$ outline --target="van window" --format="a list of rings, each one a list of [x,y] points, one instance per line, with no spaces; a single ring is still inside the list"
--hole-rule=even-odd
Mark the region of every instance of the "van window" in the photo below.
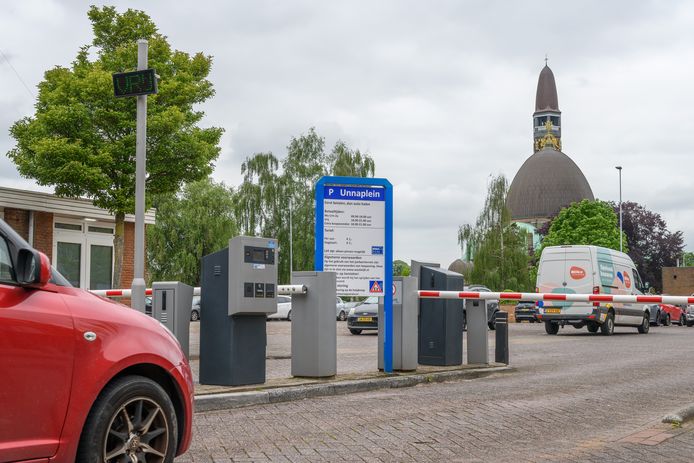
[[[640,275],[636,269],[633,269],[633,274],[635,282],[636,289],[643,293],[645,292],[645,289],[641,278]]]

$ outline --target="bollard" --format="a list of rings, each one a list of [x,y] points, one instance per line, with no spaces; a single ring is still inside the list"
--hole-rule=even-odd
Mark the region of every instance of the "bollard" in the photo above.
[[[496,329],[495,350],[495,362],[509,365],[508,324],[508,313],[500,310],[496,315],[495,325]]]

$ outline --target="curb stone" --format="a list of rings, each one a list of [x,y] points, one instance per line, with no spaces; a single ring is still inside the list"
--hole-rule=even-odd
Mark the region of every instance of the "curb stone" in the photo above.
[[[666,415],[662,420],[663,423],[680,424],[693,418],[694,418],[694,404],[691,404],[673,413]]]
[[[295,386],[283,387],[254,391],[208,394],[195,396],[195,412],[203,412],[239,408],[248,406],[293,401],[311,398],[340,395],[384,389],[410,387],[420,384],[437,383],[454,380],[470,380],[488,376],[495,373],[504,373],[514,371],[512,367],[502,366],[451,371],[446,371],[398,376],[389,376],[356,380],[350,380]],[[694,416],[694,406],[692,406],[692,416]]]

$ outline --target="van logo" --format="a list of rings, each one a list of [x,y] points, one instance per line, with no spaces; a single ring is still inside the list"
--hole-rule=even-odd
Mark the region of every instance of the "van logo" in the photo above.
[[[586,274],[586,273],[584,269],[576,266],[572,266],[569,271],[571,278],[575,280],[579,280],[585,278]]]
[[[627,289],[631,287],[631,283],[630,278],[628,275],[629,274],[625,272],[623,275],[624,277],[624,283]]]

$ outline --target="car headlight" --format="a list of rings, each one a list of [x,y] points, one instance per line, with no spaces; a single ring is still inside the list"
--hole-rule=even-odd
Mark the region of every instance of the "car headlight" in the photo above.
[[[350,309],[348,315],[350,316],[354,316],[355,312],[355,308],[354,307]]]

